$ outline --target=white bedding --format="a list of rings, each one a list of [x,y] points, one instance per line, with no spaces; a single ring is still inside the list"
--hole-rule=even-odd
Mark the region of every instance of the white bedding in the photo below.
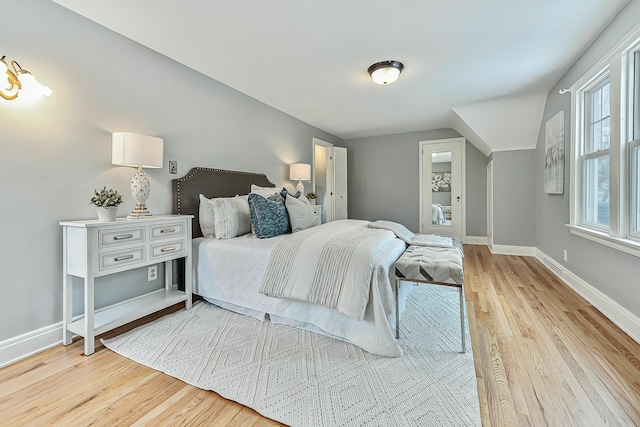
[[[388,230],[368,228],[359,221],[338,220],[328,223],[321,227],[313,227],[287,236],[277,241],[272,250],[266,272],[259,292],[270,296],[308,302],[329,307],[358,320],[363,319],[370,294],[370,289],[375,280],[372,276],[375,269],[374,260],[377,253],[396,237],[394,233]]]
[[[402,353],[391,329],[395,326],[395,298],[392,286],[393,264],[406,248],[406,244],[398,239],[392,239],[375,255],[371,291],[363,319],[359,321],[324,306],[314,305],[306,302],[280,299],[262,295],[259,291],[272,247],[282,236],[269,239],[259,239],[250,233],[243,236],[226,240],[199,238],[193,240],[194,270],[194,292],[217,305],[262,319],[291,325],[349,341],[374,354],[389,357],[400,357]],[[411,283],[404,283],[400,291],[400,308],[404,309],[404,301],[411,288]],[[365,227],[367,221],[356,221]],[[344,220],[352,222],[357,220]]]

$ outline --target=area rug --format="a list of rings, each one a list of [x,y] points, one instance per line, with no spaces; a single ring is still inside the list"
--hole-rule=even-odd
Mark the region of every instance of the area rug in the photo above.
[[[386,358],[373,355],[349,343],[290,327],[261,321],[225,310],[205,302],[196,303],[192,310],[176,312],[114,338],[103,340],[105,346],[126,357],[200,388],[214,391],[224,397],[250,407],[267,417],[292,426],[480,426],[480,416],[473,357],[469,347],[466,354],[461,353],[458,299],[457,289],[436,286],[415,286],[410,294],[401,324],[401,345],[405,355],[398,358]]]

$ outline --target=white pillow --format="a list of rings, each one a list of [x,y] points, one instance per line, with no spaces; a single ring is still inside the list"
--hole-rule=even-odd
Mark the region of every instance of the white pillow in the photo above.
[[[215,233],[214,214],[213,207],[210,202],[212,199],[207,198],[201,194],[199,194],[200,203],[199,208],[199,222],[202,233],[204,237],[214,237]]]
[[[287,195],[285,204],[292,230],[292,232],[300,231],[318,225],[318,218],[314,212],[314,208],[310,205],[305,204],[304,202],[288,194]]]
[[[312,206],[311,203],[307,197],[303,194],[301,194],[299,198],[299,200],[303,201],[306,205],[311,206]]]
[[[212,200],[211,203],[213,205],[215,229],[215,235],[216,239],[227,239],[243,235],[249,232],[251,223],[249,206],[248,201],[248,195],[236,196],[232,198],[217,198]]]
[[[254,184],[252,184],[251,187],[251,193],[257,194],[267,198],[271,196],[277,192],[279,192],[277,188],[275,187],[261,187]]]

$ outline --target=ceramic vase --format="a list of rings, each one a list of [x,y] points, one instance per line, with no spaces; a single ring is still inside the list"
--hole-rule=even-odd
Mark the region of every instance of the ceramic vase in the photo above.
[[[99,221],[104,222],[116,221],[118,208],[117,206],[112,206],[114,207],[109,207],[105,208],[101,207],[97,207],[98,219]]]

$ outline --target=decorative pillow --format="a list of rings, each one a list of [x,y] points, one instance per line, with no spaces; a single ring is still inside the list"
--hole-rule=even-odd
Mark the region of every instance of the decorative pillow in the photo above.
[[[215,233],[214,213],[213,209],[213,205],[210,203],[212,199],[210,199],[201,194],[199,194],[200,203],[199,208],[199,222],[202,233],[204,237],[214,237]]]
[[[409,230],[403,225],[395,222],[382,220],[379,220],[368,224],[368,228],[378,228],[387,230],[391,231],[399,238],[404,241],[409,245],[415,234]]]
[[[251,223],[249,206],[248,201],[248,196],[238,196],[231,198],[216,198],[210,201],[213,206],[214,213],[215,235],[216,239],[227,239],[239,236],[249,232]]]
[[[298,198],[294,198],[288,193],[285,204],[288,214],[292,232],[303,230],[318,225],[317,221],[317,217],[312,206],[306,204]]]
[[[251,187],[251,193],[258,194],[266,198],[267,198],[275,193],[279,193],[276,187],[263,187],[252,184]]]
[[[301,192],[299,191],[292,195],[286,188],[283,188],[281,192],[280,191],[281,196],[282,194],[283,200],[286,200],[288,194],[301,201],[302,201],[309,206],[311,206],[311,204],[307,198],[305,197],[307,196],[302,196]]]
[[[287,233],[289,229],[289,218],[284,204],[278,201],[269,200],[257,194],[253,193],[248,195],[248,201],[250,209],[251,222],[253,227],[254,232],[258,238],[268,238],[273,237]]]

